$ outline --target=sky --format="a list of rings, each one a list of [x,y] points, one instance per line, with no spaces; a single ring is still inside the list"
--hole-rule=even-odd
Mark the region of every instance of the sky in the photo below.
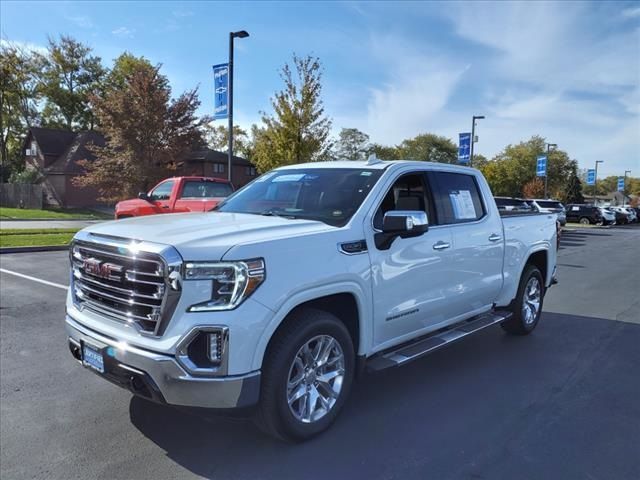
[[[457,143],[458,133],[470,131],[472,114],[487,117],[478,122],[476,152],[491,158],[505,147],[539,134],[566,151],[584,168],[593,168],[595,160],[603,160],[598,175],[624,175],[625,169],[640,177],[640,2],[583,2],[573,1],[541,2],[186,2],[162,1],[148,2],[15,2],[3,0],[0,4],[1,39],[45,49],[48,37],[66,33],[91,46],[108,66],[124,50],[162,64],[162,72],[169,77],[175,96],[190,88],[200,87],[201,114],[213,112],[213,79],[211,65],[227,61],[229,31],[248,30],[250,38],[235,40],[234,110],[236,123],[244,127],[260,121],[260,111],[271,112],[270,97],[283,85],[278,72],[294,53],[318,55],[323,65],[323,100],[335,134],[345,127],[355,127],[369,134],[372,142],[390,145],[424,132],[442,134]]]

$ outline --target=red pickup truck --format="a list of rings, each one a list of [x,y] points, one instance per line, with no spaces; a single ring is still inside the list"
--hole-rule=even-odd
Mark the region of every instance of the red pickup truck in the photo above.
[[[192,176],[194,177],[175,177],[163,180],[150,191],[139,193],[138,198],[124,201],[117,203],[115,209],[115,219],[164,213],[199,212],[209,211],[234,191],[233,186],[229,181],[216,178]]]

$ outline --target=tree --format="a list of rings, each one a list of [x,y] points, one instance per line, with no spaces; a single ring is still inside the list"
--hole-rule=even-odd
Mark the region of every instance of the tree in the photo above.
[[[537,177],[524,184],[522,191],[522,195],[526,198],[544,198],[544,181]]]
[[[332,145],[329,139],[331,124],[330,119],[326,117],[321,97],[322,85],[321,86],[322,72],[320,60],[312,56],[300,57],[294,54],[293,59],[294,72],[288,64],[283,67],[280,75],[284,83],[284,89],[276,93],[271,101],[274,112],[272,115],[262,114],[263,129],[259,134],[255,146],[253,162],[263,172],[279,166],[327,159]]]
[[[35,53],[8,42],[3,42],[0,47],[0,179],[4,180],[10,170],[20,171],[23,167],[23,158],[21,154],[22,142],[28,128],[37,123],[39,115],[37,104],[41,94],[39,86],[38,74],[41,57]]]
[[[413,138],[404,140],[397,148],[402,159],[427,161],[453,164],[457,163],[458,148],[449,138],[427,133],[418,135]]]
[[[133,196],[139,191],[147,190],[159,180],[175,171],[177,164],[194,145],[201,144],[200,122],[195,113],[200,103],[196,90],[187,91],[175,100],[171,100],[171,91],[167,78],[159,73],[160,66],[153,67],[140,62],[127,73],[122,88],[112,87],[106,90],[102,96],[95,95],[90,98],[106,141],[104,148],[94,145],[89,148],[96,157],[94,161],[82,160],[81,164],[86,169],[86,175],[74,179],[75,185],[96,187],[99,191],[101,200],[114,201]]]
[[[228,152],[228,141],[229,143],[228,127],[224,125],[214,125],[209,117],[203,118],[203,127],[202,131],[204,140],[208,147],[215,150],[223,152]],[[251,141],[246,131],[235,124],[233,128],[234,135],[233,139],[234,143],[233,147],[234,155],[239,155],[248,159],[252,148]]]
[[[355,128],[342,128],[339,135],[336,152],[338,159],[347,160],[365,160],[370,152],[369,135]]]
[[[89,97],[97,92],[106,74],[99,57],[91,55],[92,49],[69,36],[61,35],[57,41],[50,38],[42,74],[43,90],[46,100],[42,114],[45,126],[70,130],[77,129],[93,129],[95,125],[95,116],[89,104]]]
[[[522,197],[524,185],[536,178],[536,162],[537,156],[546,153],[546,140],[539,136],[535,136],[525,142],[514,145],[508,145],[505,149],[484,165],[479,165],[480,169],[491,186],[493,195]],[[556,149],[548,154],[547,168],[548,178],[548,192],[549,196],[566,202],[569,197],[574,198],[581,196],[581,184],[577,179],[578,173],[577,162],[570,159],[566,152]]]

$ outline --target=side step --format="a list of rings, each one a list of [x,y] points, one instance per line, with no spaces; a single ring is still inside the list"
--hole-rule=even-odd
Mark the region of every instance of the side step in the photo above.
[[[478,331],[506,320],[511,317],[512,313],[504,310],[495,311],[480,315],[453,325],[444,330],[440,330],[377,354],[368,359],[366,365],[366,371],[373,372],[383,370],[387,368],[400,366],[417,359]]]

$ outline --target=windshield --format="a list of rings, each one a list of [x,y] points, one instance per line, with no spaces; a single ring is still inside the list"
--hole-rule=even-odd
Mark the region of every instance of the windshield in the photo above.
[[[272,171],[260,177],[228,198],[217,207],[215,211],[280,216],[287,218],[317,220],[334,226],[344,226],[360,206],[384,170],[369,170],[345,168],[308,168],[306,169],[289,169]]]
[[[538,205],[543,208],[547,208],[562,209],[564,208],[562,204],[561,203],[557,201],[553,201],[537,200]]]

